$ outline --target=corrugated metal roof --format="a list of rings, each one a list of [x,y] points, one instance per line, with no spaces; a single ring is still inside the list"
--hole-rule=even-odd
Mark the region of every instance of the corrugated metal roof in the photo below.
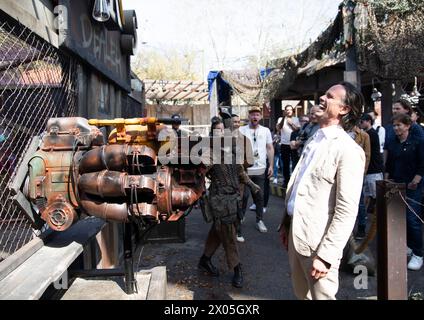
[[[206,101],[208,98],[208,87],[207,82],[181,80],[183,81],[167,80],[144,80],[146,96],[146,100],[154,100],[177,101]]]

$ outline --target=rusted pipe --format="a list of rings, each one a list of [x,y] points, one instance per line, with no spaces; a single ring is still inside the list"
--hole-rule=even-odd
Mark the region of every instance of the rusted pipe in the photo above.
[[[130,165],[143,167],[146,166],[155,166],[157,163],[157,156],[155,151],[150,147],[143,145],[108,145],[88,151],[83,157],[79,165],[80,174],[101,171],[105,169],[113,171],[123,171],[129,167]],[[137,163],[132,163],[129,159],[137,159]]]
[[[120,222],[128,222],[128,208],[126,203],[113,203],[101,202],[93,199],[89,197],[86,194],[82,193],[80,195],[80,201],[81,205],[86,212],[90,215],[98,217],[106,220],[110,220]]]
[[[125,188],[124,189],[127,173],[107,170],[103,170],[98,172],[86,173],[80,176],[78,183],[79,189],[83,192],[88,194],[95,195],[102,197],[122,197],[126,195]]]
[[[201,190],[196,190],[188,187],[179,185],[180,186],[173,186],[172,191],[172,205],[173,209],[179,208],[179,209],[183,208],[187,208],[192,205],[199,199],[202,194]]]
[[[105,169],[116,171],[122,171],[128,166],[127,157],[127,151],[128,145],[106,145],[99,148],[93,149],[87,152],[83,157],[80,162],[79,166],[79,170],[80,174],[91,172],[101,171]]]
[[[78,183],[79,188],[81,191],[91,195],[96,195],[102,197],[122,197],[130,195],[130,189],[134,186],[137,190],[137,192],[148,193],[153,194],[156,190],[156,183],[153,178],[140,175],[129,175],[125,172],[121,172],[104,170],[99,172],[86,173],[80,176]]]

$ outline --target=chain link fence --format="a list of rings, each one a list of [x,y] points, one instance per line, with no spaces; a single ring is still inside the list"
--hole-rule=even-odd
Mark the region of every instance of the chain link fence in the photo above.
[[[76,63],[45,41],[36,36],[33,32],[20,24],[0,21],[0,262],[5,259],[41,232],[32,229],[24,214],[18,207],[11,203],[11,195],[8,186],[33,136],[42,133],[49,118],[60,116],[76,116],[77,109]]]

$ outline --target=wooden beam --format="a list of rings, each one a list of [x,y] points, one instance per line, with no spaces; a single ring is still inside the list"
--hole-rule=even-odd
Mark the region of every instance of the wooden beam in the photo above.
[[[104,220],[98,218],[90,217],[78,222],[69,229],[63,232],[55,232],[46,244],[5,277],[0,283],[0,299],[27,300],[39,299],[50,284],[60,279],[74,261],[83,251],[84,246],[102,229],[105,224]]]
[[[192,86],[192,82],[189,82],[189,83],[184,86],[184,87],[177,90],[176,89],[177,93],[173,96],[168,99],[171,100],[175,98],[177,96],[182,92],[187,89],[191,84]]]

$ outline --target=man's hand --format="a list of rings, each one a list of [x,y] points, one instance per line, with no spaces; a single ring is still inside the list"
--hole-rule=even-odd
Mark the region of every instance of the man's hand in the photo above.
[[[407,186],[408,189],[412,190],[416,190],[418,186],[421,181],[421,176],[417,175],[416,175],[413,179]]]
[[[282,225],[280,229],[280,238],[283,246],[288,252],[288,236],[286,228]]]
[[[413,181],[411,181],[407,186],[408,189],[412,190],[416,190],[418,186],[418,183],[417,183]]]
[[[251,190],[253,193],[254,194],[259,194],[257,193],[261,192],[261,188],[256,184],[252,182],[252,186]]]
[[[319,257],[315,257],[313,260],[312,266],[311,277],[317,280],[321,278],[323,278],[327,275],[330,266],[321,259]]]
[[[271,178],[273,175],[273,169],[271,165],[268,169],[268,178]]]

